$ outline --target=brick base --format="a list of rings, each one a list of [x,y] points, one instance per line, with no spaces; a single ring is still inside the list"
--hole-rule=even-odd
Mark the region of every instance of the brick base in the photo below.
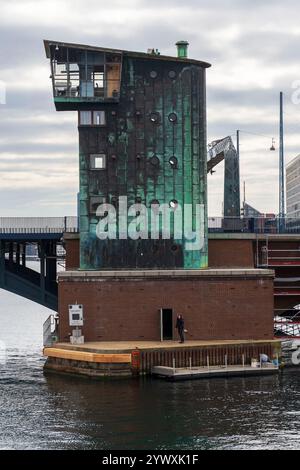
[[[177,338],[175,327],[176,314],[182,313],[185,320],[185,326],[188,331],[187,340],[273,339],[273,271],[253,269],[243,270],[150,271],[84,272],[76,271],[60,273],[59,278],[59,313],[60,317],[59,334],[60,341],[67,341],[72,330],[68,323],[68,304],[79,303],[84,305],[84,321],[83,334],[86,341],[118,341],[141,340],[155,341],[160,340],[160,308],[168,308],[173,310],[173,339]]]

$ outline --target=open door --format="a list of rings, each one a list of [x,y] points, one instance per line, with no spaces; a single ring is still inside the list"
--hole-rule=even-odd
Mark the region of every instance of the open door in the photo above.
[[[169,308],[162,308],[164,309],[160,309],[160,331],[161,341],[168,340],[172,340],[173,338],[173,310]]]

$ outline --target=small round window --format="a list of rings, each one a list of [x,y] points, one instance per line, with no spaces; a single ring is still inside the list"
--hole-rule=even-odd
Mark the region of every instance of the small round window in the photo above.
[[[150,73],[150,77],[153,79],[155,79],[157,76],[157,72],[154,70],[153,69]]]
[[[178,206],[178,201],[176,199],[172,199],[169,203],[170,208],[174,209],[175,210]]]
[[[176,169],[178,166],[178,161],[176,157],[174,156],[172,156],[169,160],[170,166],[174,169]]]
[[[168,120],[173,123],[175,123],[177,120],[177,115],[174,113],[170,113],[168,117]]]
[[[151,165],[155,166],[153,167],[158,167],[160,163],[159,158],[155,155],[151,157],[150,160]]]
[[[176,76],[176,72],[172,70],[168,72],[168,74],[169,78],[174,79]]]
[[[159,205],[159,201],[157,199],[153,199],[150,203],[150,206],[158,206]]]
[[[111,199],[111,204],[115,207],[117,207],[118,203],[118,198],[117,196],[113,196]]]
[[[174,253],[178,251],[178,245],[175,244],[171,246],[172,253],[173,251]]]
[[[150,114],[150,118],[151,122],[156,123],[160,122],[159,121],[159,114],[157,112],[153,112]]]

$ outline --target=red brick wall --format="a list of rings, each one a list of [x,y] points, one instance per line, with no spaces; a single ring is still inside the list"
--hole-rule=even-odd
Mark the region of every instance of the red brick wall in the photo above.
[[[177,279],[169,277],[164,279],[118,278],[95,278],[77,281],[63,278],[59,281],[60,341],[67,340],[71,330],[68,324],[68,305],[76,302],[84,304],[85,325],[82,330],[86,341],[160,340],[159,308],[173,308],[174,316],[178,313],[183,313],[188,331],[187,339],[197,340],[232,339],[271,339],[273,335],[273,279],[268,277],[254,278],[241,277],[237,278],[205,276],[195,278],[185,278]],[[178,337],[174,329],[174,338]]]
[[[79,268],[80,262],[80,261],[79,238],[72,238],[68,239],[65,239],[66,259],[66,270],[75,270]]]
[[[254,267],[254,258],[253,241],[245,239],[210,239],[208,247],[208,259],[209,267]]]

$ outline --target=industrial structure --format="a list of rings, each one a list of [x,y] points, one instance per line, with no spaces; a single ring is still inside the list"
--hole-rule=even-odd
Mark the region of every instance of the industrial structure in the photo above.
[[[149,54],[62,43],[45,40],[46,55],[50,59],[54,101],[57,111],[77,110],[78,115],[80,174],[80,241],[81,269],[146,268],[207,268],[206,134],[205,71],[209,64],[187,58],[187,44],[178,41],[178,57],[166,57],[153,50]],[[99,219],[96,213],[99,205],[109,203],[120,211],[119,196],[128,198],[125,204],[126,211],[133,205],[144,204],[147,208],[149,221],[151,206],[169,205],[175,215],[177,206],[183,208],[180,216],[182,225],[186,225],[188,216],[193,230],[197,229],[194,224],[197,204],[203,207],[202,221],[203,243],[199,250],[186,250],[186,239],[176,238],[175,222],[169,239],[164,239],[160,229],[158,239],[150,239],[152,225],[148,225],[148,233],[134,241],[127,237],[128,224],[117,221],[116,239],[100,240],[96,232]],[[192,207],[190,217],[186,208],[189,203]]]

